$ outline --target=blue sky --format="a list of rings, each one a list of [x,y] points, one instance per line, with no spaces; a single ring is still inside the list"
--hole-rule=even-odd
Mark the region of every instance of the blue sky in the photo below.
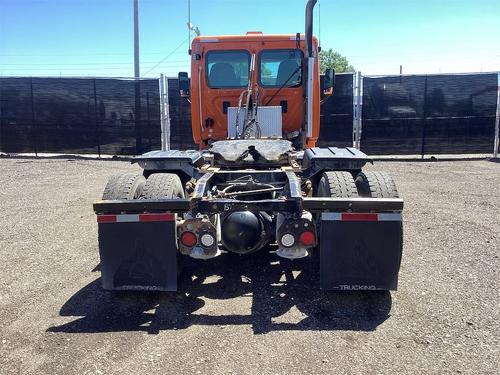
[[[403,73],[434,73],[500,70],[500,0],[317,0],[321,7],[321,30],[316,6],[315,35],[320,34],[323,48],[332,48],[347,56],[353,65],[365,74],[399,74],[399,64],[403,65]],[[133,76],[133,0],[0,0],[0,75],[75,76]],[[305,0],[191,0],[191,19],[193,24],[199,27],[203,35],[242,34],[249,30],[258,30],[270,34],[303,32]],[[187,0],[140,0],[140,16],[141,74],[152,78],[162,73],[173,76],[179,71],[189,71],[187,16]]]

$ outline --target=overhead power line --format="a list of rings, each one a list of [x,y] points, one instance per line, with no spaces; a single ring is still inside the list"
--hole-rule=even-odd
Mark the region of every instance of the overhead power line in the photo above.
[[[166,56],[161,60],[154,66],[145,73],[143,74],[146,75],[162,64],[164,62],[170,57],[179,49],[180,49],[189,38],[186,38],[172,51]]]
[[[86,63],[80,62],[82,63],[0,63],[0,66],[28,66],[26,67],[35,66],[77,66],[98,65],[96,66],[103,65],[129,65],[133,64],[133,60],[132,62],[98,62]],[[183,63],[187,62],[187,58],[183,60],[171,60],[167,63]],[[148,61],[142,63],[146,64],[156,64],[156,61]]]
[[[125,70],[125,67],[94,67],[90,68],[86,67],[72,67],[54,68],[56,67],[42,68],[39,67],[35,68],[19,68],[1,67],[0,65],[0,69],[7,71],[78,71],[85,70],[92,71],[121,70]],[[174,68],[178,67],[181,68],[186,66],[188,64],[178,64],[174,65],[169,65],[168,68]]]

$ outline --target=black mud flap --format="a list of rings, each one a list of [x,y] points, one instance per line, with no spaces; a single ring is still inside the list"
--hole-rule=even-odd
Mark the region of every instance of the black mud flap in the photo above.
[[[396,290],[402,253],[402,219],[400,213],[323,213],[321,217],[320,242],[320,283],[321,289],[328,290]]]
[[[97,215],[99,242],[99,250],[101,262],[102,284],[104,289],[113,290],[144,290],[177,291],[177,249],[175,227],[175,214],[166,213],[162,214]]]

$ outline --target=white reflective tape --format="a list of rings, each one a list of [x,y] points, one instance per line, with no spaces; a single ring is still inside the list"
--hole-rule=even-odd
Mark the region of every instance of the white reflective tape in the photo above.
[[[136,222],[140,221],[139,216],[139,214],[123,214],[121,215],[116,215],[116,222]]]
[[[341,213],[335,212],[325,212],[327,213],[322,213],[321,218],[323,220],[331,220],[340,221],[341,219]]]
[[[378,221],[401,221],[401,213],[381,213],[379,214],[378,215]]]
[[[339,221],[401,221],[402,217],[401,213],[365,213],[367,214],[359,213],[349,213],[329,212],[325,212],[327,213],[322,213],[321,218],[322,220]],[[360,219],[356,220],[358,215]],[[375,216],[376,214],[376,219],[371,216]]]
[[[171,222],[175,221],[177,217],[176,214],[168,213],[145,213],[141,214],[130,214],[108,215],[103,215],[101,214],[97,215],[97,222],[102,224],[107,223],[114,223],[147,222]]]
[[[210,43],[217,42],[220,40],[216,38],[208,38],[206,39],[200,39],[200,42],[203,43]]]

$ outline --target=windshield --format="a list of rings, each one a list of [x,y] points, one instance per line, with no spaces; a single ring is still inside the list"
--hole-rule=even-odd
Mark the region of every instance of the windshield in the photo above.
[[[246,51],[212,51],[207,53],[206,61],[207,83],[210,88],[236,88],[247,87],[248,83],[248,77],[250,54]]]
[[[302,51],[295,49],[288,49],[284,50],[269,50],[261,52],[260,57],[260,71],[259,78],[260,84],[264,87],[290,87],[299,86],[301,83],[301,69]]]

